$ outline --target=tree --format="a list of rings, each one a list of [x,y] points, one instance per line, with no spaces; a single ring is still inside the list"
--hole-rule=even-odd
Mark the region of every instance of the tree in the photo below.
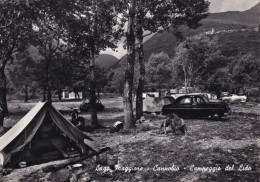
[[[238,93],[242,90],[244,94],[246,92],[247,88],[251,87],[258,86],[257,83],[259,83],[259,79],[258,75],[260,70],[259,61],[259,59],[254,59],[254,58],[253,54],[249,53],[245,53],[247,54],[238,55],[236,59],[229,65],[229,67],[232,77],[231,76],[233,83],[233,92]]]
[[[133,104],[132,100],[133,84],[134,71],[135,59],[135,39],[136,41],[135,32],[135,27],[136,21],[135,23],[136,7],[136,0],[129,0],[129,8],[127,31],[126,35],[127,53],[127,63],[125,73],[124,94],[123,98],[124,104],[124,127],[125,129],[129,129],[135,127],[135,123],[133,115]]]
[[[113,75],[111,81],[111,86],[115,92],[120,94],[122,97],[124,90],[124,81],[125,83],[124,74],[125,74],[123,70],[124,69],[116,68],[118,69],[114,70]]]
[[[109,82],[109,83],[114,91],[122,96],[124,91],[125,73],[126,66],[127,62],[126,57],[123,57],[120,61],[117,68],[113,70],[110,74],[111,74],[111,78]],[[133,90],[135,90],[137,89],[137,85],[139,76],[138,71],[140,69],[138,64],[135,64],[134,67],[134,72],[135,72],[133,80]]]
[[[108,82],[108,80],[105,69],[99,66],[96,66],[95,70],[96,80],[96,86],[98,94],[101,92],[102,92],[106,91],[104,89]]]
[[[219,67],[214,69],[214,70],[215,71],[208,75],[207,80],[205,83],[204,88],[210,92],[215,93],[217,96],[217,98],[220,98],[221,94],[221,92],[225,91],[229,91],[231,89],[232,79],[231,75],[228,68],[226,67]]]
[[[14,53],[19,52],[27,46],[28,40],[28,34],[31,30],[31,24],[28,20],[31,15],[31,12],[28,7],[27,1],[8,0],[10,1],[1,1],[0,4],[0,126],[3,126],[4,117],[8,112],[6,100],[6,79],[4,71],[6,66],[8,62],[10,62],[13,58]]]
[[[218,49],[217,44],[217,38],[210,38],[205,35],[202,34],[189,37],[184,41],[178,45],[176,49],[175,62],[177,70],[179,70],[179,77],[184,80],[185,92],[187,93],[189,92],[188,88],[195,87],[203,80],[205,81],[211,73],[215,70],[214,66],[218,65],[218,68],[224,64],[224,60],[221,55],[221,53]]]
[[[29,90],[34,90],[38,86],[37,81],[35,78],[35,73],[39,72],[37,65],[34,61],[30,56],[27,50],[22,53],[16,54],[15,58],[12,62],[11,61],[7,67],[6,71],[8,83],[8,86],[12,87],[18,94],[21,90],[23,92],[24,96],[24,102],[28,102],[29,98]]]
[[[53,90],[55,90],[58,95],[59,100],[61,100],[62,95],[61,95],[64,88],[71,88],[71,90],[78,91],[80,88],[82,91],[82,87],[79,83],[80,79],[83,79],[85,75],[85,68],[83,65],[79,64],[77,60],[71,59],[66,52],[64,50],[63,54],[59,54],[53,61],[50,69],[49,76],[50,82],[49,84]]]
[[[139,76],[140,74],[139,81],[137,90],[136,111],[136,119],[139,119],[143,114],[143,103],[142,95],[145,83],[145,68],[144,59],[143,42],[143,38],[147,35],[154,33],[172,29],[177,30],[178,26],[182,25],[186,25],[191,28],[195,29],[200,25],[199,21],[206,17],[208,9],[209,3],[203,0],[185,0],[159,1],[145,0],[137,1],[136,24],[136,34],[138,45],[137,51],[139,55],[138,59],[140,67]],[[143,33],[146,32],[146,35]],[[175,32],[178,33],[178,31]]]
[[[138,47],[140,70],[140,77],[139,84],[137,92],[137,118],[142,116],[142,94],[144,85],[145,69],[145,65],[143,62],[143,36],[144,30],[150,31],[150,33],[159,32],[162,30],[168,30],[172,27],[176,28],[180,25],[185,24],[193,28],[195,28],[199,25],[199,21],[207,16],[208,3],[203,0],[198,0],[194,1],[190,0],[183,1],[179,0],[174,0],[170,1],[166,0],[159,1],[145,0],[130,0],[128,1],[119,1],[126,5],[122,8],[122,17],[126,19],[128,23],[127,28],[126,36],[127,58],[127,63],[125,76],[124,97],[124,125],[125,129],[133,128],[135,125],[135,121],[133,117],[132,98],[133,88],[133,84],[135,57],[135,41],[137,40],[139,47]]]
[[[96,103],[96,99],[95,66],[95,60],[100,51],[105,49],[109,47],[114,49],[116,46],[115,44],[118,39],[121,27],[117,25],[116,13],[114,10],[114,1],[110,0],[102,1],[88,0],[90,1],[79,0],[75,0],[71,1],[67,0],[63,0],[65,1],[55,3],[52,1],[50,1],[51,6],[55,17],[59,19],[63,23],[59,24],[66,29],[66,35],[64,40],[68,45],[68,49],[72,49],[73,52],[78,54],[77,55],[78,60],[89,63],[90,79],[90,97],[91,119],[92,125],[98,125],[97,118]],[[67,7],[71,7],[70,11]]]
[[[168,55],[163,52],[156,54],[152,54],[148,60],[147,65],[146,63],[147,72],[146,77],[147,83],[147,87],[151,89],[150,90],[158,89],[160,94],[161,89],[164,88],[168,88],[174,83],[173,78],[173,69],[171,65],[171,60],[168,56]]]
[[[31,5],[34,9],[35,13],[37,16],[36,20],[33,23],[34,37],[31,42],[37,48],[39,52],[42,57],[41,61],[45,62],[44,63],[44,67],[43,72],[45,73],[44,77],[43,92],[43,101],[45,101],[47,96],[47,100],[51,103],[51,91],[52,89],[50,83],[50,70],[51,72],[53,62],[59,60],[63,51],[64,43],[62,39],[64,30],[58,25],[59,21],[58,21],[52,16],[49,3],[38,1],[34,1]]]

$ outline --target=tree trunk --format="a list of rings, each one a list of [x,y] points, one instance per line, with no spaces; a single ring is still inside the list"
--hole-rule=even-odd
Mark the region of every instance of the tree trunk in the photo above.
[[[135,37],[134,33],[135,17],[135,12],[136,0],[130,0],[129,17],[128,21],[127,38],[127,64],[125,74],[124,95],[124,129],[128,129],[136,127],[135,126],[135,122],[133,116],[133,104],[132,100],[133,82],[134,71],[135,57]]]
[[[6,99],[6,80],[4,71],[4,67],[5,67],[3,63],[0,68],[0,127],[3,126],[4,121],[4,117],[8,114],[8,111]]]
[[[90,69],[90,101],[91,117],[91,121],[92,125],[98,125],[97,115],[96,104],[96,95],[95,91],[96,87],[95,82],[95,55],[96,51],[95,46],[95,41],[97,34],[97,16],[95,13],[97,12],[94,12],[93,30],[92,41],[90,45],[91,51]],[[95,3],[92,5],[96,6],[94,7],[94,11],[97,10],[97,4]]]
[[[161,90],[162,88],[160,84],[159,87],[159,92],[158,96],[161,97]]]
[[[82,94],[83,99],[86,99],[88,94],[87,95],[88,89],[87,78],[85,78],[84,81],[83,89]]]
[[[43,102],[46,101],[46,80],[44,81],[43,92],[43,101],[42,99]]]
[[[62,89],[59,89],[58,92],[58,97],[61,102],[62,99]]]
[[[51,97],[51,91],[49,83],[49,72],[50,60],[48,60],[46,61],[45,74],[45,90],[44,97],[44,101],[46,101],[46,91],[47,93],[47,99],[50,104],[52,102]]]
[[[143,41],[143,30],[141,26],[138,29],[137,34],[139,47],[138,50],[139,56],[140,74],[137,91],[136,96],[136,120],[141,118],[141,117],[143,114],[143,98],[142,98],[145,82],[145,69],[144,58]]]
[[[28,102],[28,85],[25,85],[25,98],[24,102]]]
[[[93,50],[92,52],[92,57],[90,63],[90,100],[91,116],[91,121],[92,125],[98,125],[97,117],[96,102],[95,85],[95,70],[94,72],[95,64],[95,54]]]
[[[184,73],[184,82],[185,90],[185,94],[187,94],[187,78],[188,80],[187,75],[185,68],[183,69]]]
[[[48,81],[47,94],[47,99],[50,104],[52,102],[51,89]]]

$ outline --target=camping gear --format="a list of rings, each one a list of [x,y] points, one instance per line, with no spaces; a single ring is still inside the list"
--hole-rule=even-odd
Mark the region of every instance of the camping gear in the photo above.
[[[82,164],[75,164],[71,167],[76,168],[82,167]]]
[[[174,100],[172,97],[168,96],[161,98],[156,98],[152,96],[148,95],[147,96],[143,101],[143,110],[144,112],[155,113],[160,113],[162,111],[162,107],[165,105],[170,104],[175,101]]]
[[[123,122],[119,121],[116,121],[113,126],[110,127],[110,133],[112,133],[120,131],[123,127]]]
[[[20,162],[19,165],[22,169],[23,168],[27,166],[26,163],[27,162]]]
[[[85,126],[85,119],[83,117],[79,116],[79,112],[78,110],[74,108],[72,113],[71,116],[71,123],[75,125],[78,129],[83,130]]]
[[[90,103],[89,99],[85,99],[81,104],[79,109],[80,109],[81,112],[86,112],[90,111],[91,107],[90,108]],[[105,107],[98,98],[97,100],[96,98],[96,110],[99,111],[104,111]]]
[[[65,119],[63,115],[55,109],[52,105],[47,102],[40,102],[31,109],[28,113],[0,138],[0,165],[5,166],[12,157],[16,159],[18,163],[23,161],[29,163],[38,163],[43,161],[45,162],[59,158],[60,156],[67,157],[71,157],[69,151],[65,150],[69,147],[71,148],[75,148],[76,153],[81,154],[86,154],[88,150],[97,152],[97,148],[94,141],[92,139],[82,132],[69,121]]]

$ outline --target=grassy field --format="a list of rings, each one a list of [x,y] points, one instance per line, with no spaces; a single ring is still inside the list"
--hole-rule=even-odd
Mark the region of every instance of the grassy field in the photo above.
[[[107,160],[95,160],[89,159],[82,161],[83,167],[79,169],[74,169],[70,170],[66,168],[56,171],[48,173],[44,173],[41,169],[40,165],[26,169],[17,169],[3,179],[6,181],[42,181],[66,181],[70,178],[84,179],[83,176],[87,176],[93,181],[184,181],[246,181],[253,182],[259,179],[260,172],[259,164],[260,158],[259,154],[260,140],[260,116],[259,118],[260,105],[256,103],[249,103],[243,104],[230,104],[233,111],[229,119],[221,121],[198,119],[189,119],[185,120],[188,128],[188,132],[187,136],[167,134],[158,134],[159,127],[165,116],[157,116],[146,114],[146,120],[143,124],[138,124],[136,130],[118,132],[112,134],[107,130],[97,130],[88,134],[100,145],[106,145],[111,147],[111,150],[102,156],[105,158],[112,155],[117,161],[117,167],[115,171],[108,170]],[[98,118],[100,123],[105,126],[110,126],[116,121],[123,121],[122,98],[110,98],[101,100],[106,109],[98,114]],[[27,103],[14,102],[9,103],[10,113],[5,122],[5,126],[11,126],[21,118],[36,103]],[[78,107],[81,102],[54,102],[53,105],[64,113],[69,119],[70,107]],[[90,116],[87,112],[80,115],[89,120]]]

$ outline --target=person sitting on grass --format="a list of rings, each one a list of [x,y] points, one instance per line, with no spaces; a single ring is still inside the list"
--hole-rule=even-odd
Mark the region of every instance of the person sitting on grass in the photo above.
[[[171,127],[173,134],[178,134],[180,132],[181,134],[185,134],[187,132],[187,128],[183,119],[179,117],[175,114],[169,114],[165,117],[167,118],[162,122],[161,127],[161,131],[163,127],[164,131],[164,133],[167,134],[166,127],[171,126]]]

